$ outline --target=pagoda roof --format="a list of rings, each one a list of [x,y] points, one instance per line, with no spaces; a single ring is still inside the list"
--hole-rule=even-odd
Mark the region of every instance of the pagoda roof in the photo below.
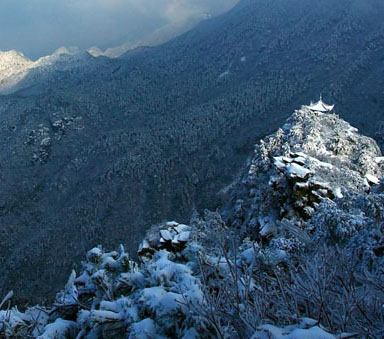
[[[314,103],[312,103],[308,106],[307,107],[311,110],[313,111],[324,112],[324,113],[332,111],[335,105],[329,105],[323,102],[321,96],[320,99],[318,102]]]

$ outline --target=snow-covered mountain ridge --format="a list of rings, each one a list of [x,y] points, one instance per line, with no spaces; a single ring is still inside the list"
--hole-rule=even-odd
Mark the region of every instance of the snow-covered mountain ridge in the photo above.
[[[81,64],[85,66],[85,63],[91,58],[93,58],[90,53],[82,51],[76,48],[71,48],[61,47],[51,55],[42,57],[35,61],[30,60],[21,53],[14,50],[4,52],[0,51],[0,94],[8,94],[13,93],[20,89],[34,84],[34,80],[38,79],[42,74],[53,73],[55,72],[69,70]],[[33,69],[35,72],[28,82],[23,84],[21,88],[19,84]]]
[[[384,332],[382,324],[384,296],[383,283],[384,227],[383,158],[374,140],[359,134],[357,130],[334,114],[318,112],[305,105],[290,117],[282,128],[256,145],[254,157],[246,166],[245,174],[229,188],[230,202],[219,214],[206,211],[203,216],[194,215],[189,225],[167,222],[151,227],[138,251],[139,261],[130,260],[122,245],[118,251],[107,252],[100,246],[89,251],[80,274],[72,273],[66,286],[57,296],[54,305],[47,307],[35,306],[22,313],[15,308],[8,311],[0,311],[0,329],[7,335],[21,335],[42,338],[229,338],[235,337],[259,339],[270,338],[340,338],[381,337]]]
[[[32,61],[27,58],[21,53],[14,50],[10,50],[12,51],[2,52],[0,50],[0,90],[9,86],[15,83],[21,78],[22,78],[26,71],[34,65],[33,61]]]

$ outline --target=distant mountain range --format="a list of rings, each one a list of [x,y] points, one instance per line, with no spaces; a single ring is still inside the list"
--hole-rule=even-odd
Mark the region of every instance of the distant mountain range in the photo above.
[[[141,47],[149,47],[159,45],[186,32],[194,27],[203,20],[211,19],[212,15],[205,13],[199,16],[195,16],[186,20],[169,24],[159,28],[146,38],[141,40],[130,43],[126,43],[119,46],[109,48],[104,51],[95,46],[86,50],[82,50],[77,47],[68,47],[64,46],[58,49],[51,55],[41,57],[35,61],[28,59],[23,53],[13,50],[4,52],[0,50],[0,95],[9,94],[14,93],[26,87],[34,86],[45,78],[53,73],[67,71],[73,68],[86,68],[90,66],[86,63],[93,57],[98,57],[117,58],[128,52]],[[23,82],[24,78],[28,76],[28,80]]]
[[[11,67],[5,55],[0,56],[5,68],[11,68],[1,80],[4,95],[0,96],[0,233],[0,294],[5,294],[12,285],[20,298],[31,299],[52,296],[66,278],[74,260],[78,262],[90,247],[100,244],[110,248],[119,243],[129,244],[128,251],[134,252],[148,225],[172,218],[186,222],[194,208],[216,208],[222,204],[219,192],[231,182],[251,153],[253,143],[279,126],[296,106],[317,99],[320,94],[345,118],[369,136],[375,137],[382,148],[384,144],[383,92],[384,84],[384,5],[381,0],[261,1],[242,0],[235,8],[223,15],[203,22],[185,34],[157,47],[141,47],[127,52],[119,58],[95,57],[86,52],[52,55],[33,64],[15,52]]]
[[[67,71],[75,67],[86,67],[86,63],[91,59],[91,55],[87,52],[81,51],[80,49],[73,47],[61,47],[51,55],[42,57],[35,61],[33,61],[27,58],[20,52],[13,50],[5,52],[0,51],[0,94],[11,94],[27,86],[33,85],[42,81],[43,78],[52,73]],[[26,84],[23,80],[28,76],[28,80]],[[19,83],[23,83],[22,87]]]

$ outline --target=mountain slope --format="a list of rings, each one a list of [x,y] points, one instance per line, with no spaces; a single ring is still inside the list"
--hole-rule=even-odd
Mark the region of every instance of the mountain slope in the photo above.
[[[16,82],[20,80],[24,76],[26,72],[33,64],[33,62],[17,51],[12,50],[5,52],[0,51],[0,88],[8,88],[14,86]]]
[[[233,214],[226,225],[219,213],[205,211],[202,217],[194,215],[189,226],[175,222],[166,222],[153,226],[147,233],[138,251],[139,261],[132,261],[121,244],[118,251],[107,252],[100,246],[89,250],[80,275],[73,271],[64,289],[57,294],[54,304],[48,307],[34,306],[23,313],[14,308],[0,312],[0,333],[37,337],[47,339],[55,336],[94,338],[199,338],[234,337],[258,339],[380,337],[383,333],[382,321],[384,294],[382,288],[384,252],[383,232],[384,210],[384,159],[374,140],[359,134],[357,130],[334,114],[322,113],[304,106],[288,119],[283,127],[257,144],[252,161],[246,165],[241,179],[234,182],[231,189],[234,198],[222,212]],[[244,221],[241,234],[233,218]]]
[[[73,68],[60,68],[46,72],[30,71],[18,85],[20,89],[17,93],[0,97],[1,127],[0,131],[1,197],[0,229],[2,233],[0,285],[3,293],[16,281],[20,297],[30,298],[30,285],[19,278],[27,274],[34,285],[34,297],[46,296],[48,285],[52,296],[55,290],[65,279],[74,259],[79,260],[87,249],[100,243],[110,248],[120,242],[128,242],[133,246],[126,250],[134,252],[147,226],[171,217],[186,222],[193,208],[215,208],[221,204],[215,193],[230,182],[249,154],[251,143],[276,129],[297,105],[314,99],[321,93],[350,121],[368,135],[382,141],[383,131],[378,129],[382,120],[384,73],[382,36],[384,31],[383,3],[375,0],[324,0],[314,3],[303,0],[281,1],[257,1],[243,0],[231,11],[220,17],[205,21],[195,29],[161,46],[154,48],[142,48],[129,52],[119,59],[93,58]],[[58,262],[53,271],[50,261]],[[23,264],[26,260],[31,264],[27,267]]]
[[[73,73],[78,72],[80,68],[82,75],[86,77],[86,69],[92,68],[93,64],[100,62],[91,57],[88,52],[83,52],[76,48],[61,47],[51,55],[42,57],[35,61],[28,60],[23,54],[16,51],[0,52],[0,70],[1,74],[0,83],[0,94],[11,94],[26,88],[34,86],[38,83],[50,84],[54,78],[55,81],[64,80],[58,74],[68,71]]]

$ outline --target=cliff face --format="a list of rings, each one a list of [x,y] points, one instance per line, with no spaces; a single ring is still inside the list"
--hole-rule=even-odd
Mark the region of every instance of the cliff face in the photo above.
[[[384,228],[383,159],[377,144],[334,114],[315,112],[304,106],[288,119],[283,127],[257,144],[253,159],[247,164],[245,174],[226,190],[232,198],[221,214],[206,211],[203,216],[194,215],[189,225],[169,222],[154,226],[148,232],[138,251],[139,261],[131,260],[122,245],[118,251],[107,252],[100,246],[89,251],[81,273],[73,272],[65,288],[58,294],[52,307],[33,307],[22,313],[15,309],[0,312],[0,331],[35,336],[46,339],[55,337],[82,338],[231,338],[235,336],[243,338],[346,338],[354,335],[380,337],[383,333],[382,323],[384,295],[382,287],[384,256]]]

